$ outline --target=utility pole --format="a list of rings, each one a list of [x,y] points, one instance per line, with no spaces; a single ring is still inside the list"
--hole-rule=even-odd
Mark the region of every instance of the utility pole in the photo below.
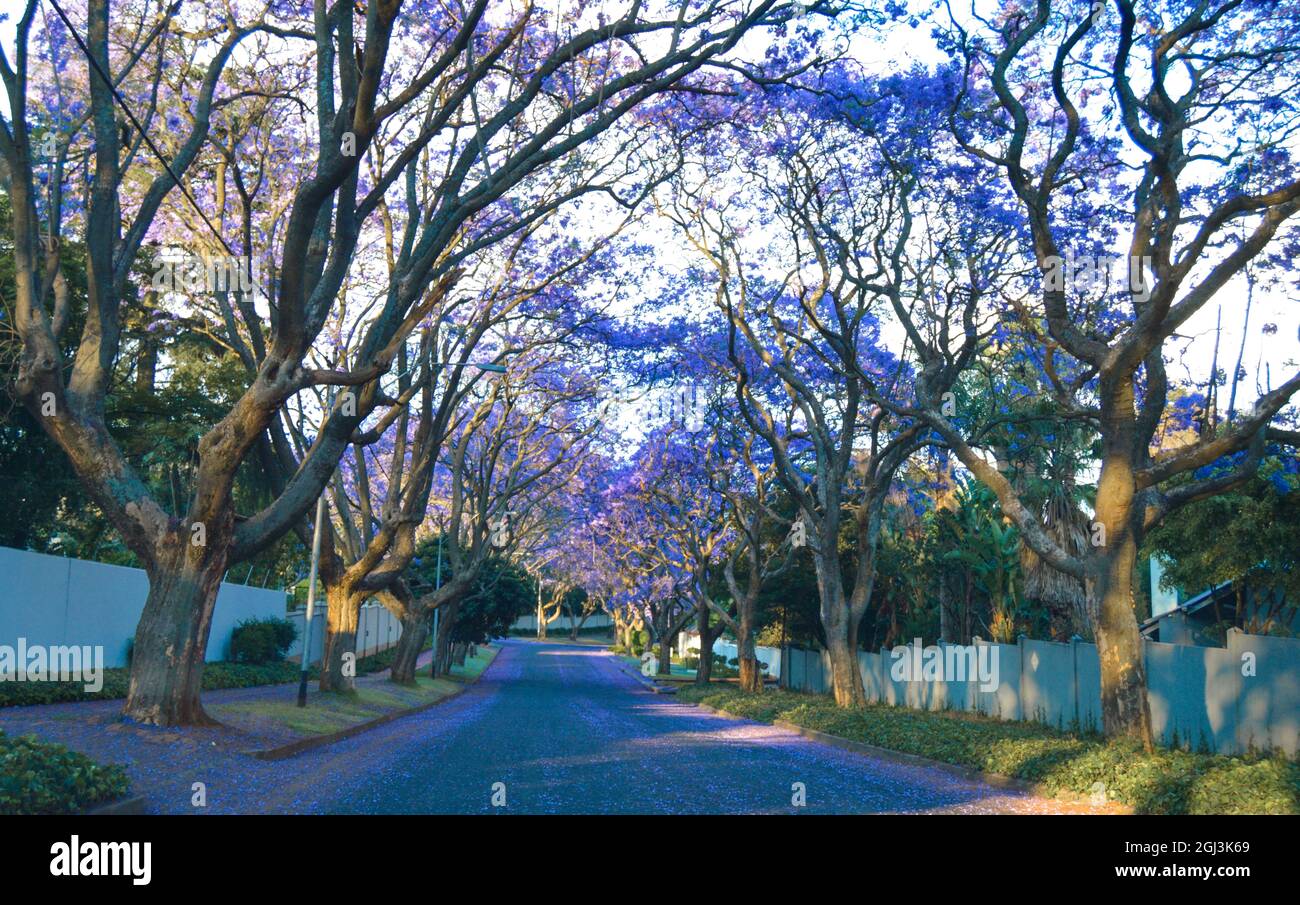
[[[316,587],[320,555],[321,541],[324,525],[326,500],[323,492],[318,499],[313,536],[308,595],[306,604],[303,649],[301,660],[300,679],[297,701],[297,707],[306,707],[308,674],[310,663],[313,618]]]
[[[539,571],[537,579],[537,639],[541,640],[543,636],[543,619],[544,617],[542,603],[542,579]]]
[[[440,610],[436,607],[433,612],[432,623],[432,660],[430,677],[436,679],[438,675],[438,636],[440,621]],[[439,531],[438,550],[435,577],[435,595],[439,589],[441,584],[443,532]]]

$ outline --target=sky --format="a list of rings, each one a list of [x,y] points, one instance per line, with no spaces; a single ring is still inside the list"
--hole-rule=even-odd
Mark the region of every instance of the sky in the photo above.
[[[1177,381],[1203,385],[1211,369],[1216,343],[1216,324],[1222,321],[1218,341],[1218,366],[1230,374],[1239,356],[1247,376],[1238,389],[1239,406],[1246,407],[1263,387],[1255,385],[1257,377],[1276,386],[1297,369],[1300,356],[1300,300],[1292,297],[1264,273],[1255,288],[1249,324],[1243,324],[1247,294],[1247,282],[1240,277],[1193,317],[1166,346],[1170,376]],[[932,66],[943,61],[925,23],[915,29],[903,21],[885,27],[882,33],[859,32],[848,47],[849,54],[871,72],[884,73],[905,69],[916,63]],[[637,236],[651,242],[665,259],[680,259],[684,252],[680,238],[662,225],[647,221]],[[25,6],[18,0],[0,0],[0,12],[8,19],[0,24],[0,42],[11,52],[14,22]],[[631,430],[644,421],[641,411],[633,410],[624,415],[626,429]],[[643,295],[650,298],[663,287],[651,277],[640,288]],[[747,42],[747,51],[756,53],[762,50],[763,38],[756,36]],[[902,342],[897,325],[887,327],[886,341]],[[639,302],[635,292],[618,304],[632,308]],[[913,0],[912,6],[916,11],[931,5],[925,0]],[[978,0],[977,5],[986,10],[998,4]],[[0,92],[0,109],[8,114],[7,101]],[[1265,324],[1276,327],[1269,334],[1262,331]],[[1228,390],[1223,388],[1221,398],[1226,402]]]

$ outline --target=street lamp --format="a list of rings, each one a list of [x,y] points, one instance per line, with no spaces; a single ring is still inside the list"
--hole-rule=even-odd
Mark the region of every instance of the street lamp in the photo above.
[[[536,616],[537,622],[537,633],[536,631],[537,640],[541,640],[543,636],[543,623],[542,594],[542,578],[539,570],[537,581],[537,612]]]
[[[438,651],[439,641],[438,636],[440,621],[440,614],[439,609],[435,607],[432,617],[432,656],[430,678],[436,680],[438,676]],[[440,529],[438,541],[438,551],[435,575],[435,596],[441,585],[443,533]]]
[[[297,707],[306,707],[308,674],[310,664],[311,640],[317,578],[320,558],[321,538],[324,527],[326,499],[323,490],[318,499],[313,534],[308,593],[305,616],[303,653],[301,660]],[[493,363],[471,363],[473,367],[486,372],[505,374],[508,370],[505,366]],[[436,679],[436,648],[438,621],[438,612],[434,612],[434,658],[433,675]],[[436,591],[441,582],[442,538],[440,533]],[[448,362],[434,362],[430,364],[440,366],[452,364]]]
[[[319,496],[317,503],[312,548],[308,594],[305,613],[304,640],[300,672],[300,681],[297,700],[297,707],[306,707],[308,674],[310,660],[312,627],[321,542],[326,503],[324,493]]]

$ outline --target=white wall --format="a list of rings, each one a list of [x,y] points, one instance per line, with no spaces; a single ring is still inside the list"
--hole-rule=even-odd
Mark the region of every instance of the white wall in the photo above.
[[[757,658],[761,663],[767,664],[764,674],[773,678],[780,678],[781,650],[776,648],[757,646],[755,650]],[[700,641],[698,633],[682,631],[677,637],[678,657],[684,657],[688,652],[699,654]],[[735,643],[720,638],[715,641],[712,649],[715,654],[723,655],[729,660],[738,657],[738,649]]]
[[[585,622],[579,617],[578,621],[582,626],[583,630],[601,628],[606,628],[612,626],[612,621],[608,614],[601,612],[597,612],[588,617]],[[512,631],[536,632],[537,626],[537,618],[535,612],[519,617],[511,626]],[[570,632],[572,622],[567,614],[563,613],[547,624],[548,633]]]
[[[401,633],[401,622],[379,603],[365,603],[359,612],[356,648],[357,656],[362,657],[384,650],[396,643]],[[311,663],[318,663],[323,652],[325,628],[325,603],[321,601],[314,607],[311,643]],[[300,662],[304,638],[305,607],[300,607],[285,617],[295,625],[298,631],[297,637],[287,656]]]
[[[21,636],[30,644],[104,646],[105,667],[125,666],[128,641],[133,637],[147,596],[148,584],[144,570],[0,547],[0,644],[14,645]],[[273,616],[285,617],[285,592],[223,583],[217,598],[206,655],[208,662],[227,658],[231,630],[243,619]]]
[[[1300,753],[1300,639],[1250,635],[1231,628],[1225,648],[1145,642],[1144,654],[1153,732],[1158,741],[1231,754],[1257,749],[1278,749],[1292,756]],[[981,691],[976,680],[894,680],[891,651],[857,653],[867,701],[932,710],[951,708],[980,711],[1003,719],[1040,721],[1064,729],[1101,730],[1100,668],[1096,644],[1078,641],[1063,644],[1022,638],[1016,645],[996,645],[999,663],[997,690]],[[830,691],[830,661],[826,651],[789,648],[786,687],[823,694]]]

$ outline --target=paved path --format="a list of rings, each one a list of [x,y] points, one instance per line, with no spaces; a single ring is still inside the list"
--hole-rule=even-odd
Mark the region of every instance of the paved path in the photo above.
[[[178,813],[262,812],[389,813],[569,813],[916,812],[1024,812],[1079,811],[1080,807],[1000,790],[931,769],[872,759],[827,746],[764,724],[727,719],[646,691],[601,650],[589,647],[509,641],[477,685],[448,703],[321,749],[279,762],[256,761],[205,732],[144,731],[84,733],[80,719],[44,720],[32,729],[107,761],[126,762],[138,792],[145,794],[153,811]],[[18,713],[0,711],[0,729],[25,731]],[[191,804],[193,782],[204,782],[208,805],[200,810]],[[804,784],[806,808],[792,807],[794,783]],[[493,807],[494,785],[503,782],[506,807]]]

